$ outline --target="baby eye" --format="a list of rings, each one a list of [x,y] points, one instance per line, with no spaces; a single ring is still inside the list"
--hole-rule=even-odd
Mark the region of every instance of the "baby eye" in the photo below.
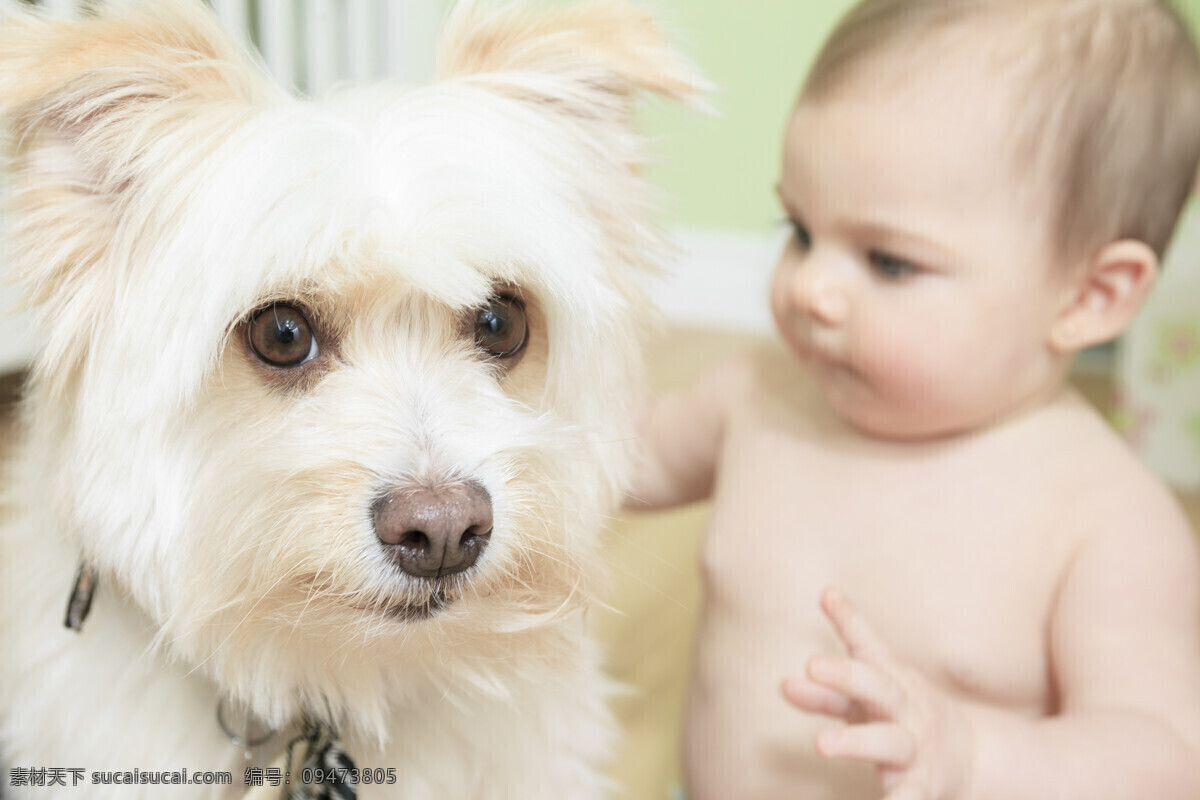
[[[482,307],[476,310],[474,318],[474,338],[479,349],[492,358],[501,360],[513,358],[523,350],[527,341],[528,330],[524,303],[518,298],[508,293],[502,293],[493,297]]]
[[[869,255],[870,262],[875,271],[887,279],[897,279],[910,276],[920,271],[918,267],[907,261],[879,251],[872,251]]]
[[[801,221],[794,220],[787,220],[793,231],[793,237],[795,241],[801,249],[806,250],[810,249],[812,245],[812,237],[810,232]]]
[[[248,328],[249,344],[256,356],[265,363],[279,368],[292,368],[307,362],[316,357],[319,351],[317,340],[304,313],[294,306],[283,304],[272,304],[261,309],[251,318]]]

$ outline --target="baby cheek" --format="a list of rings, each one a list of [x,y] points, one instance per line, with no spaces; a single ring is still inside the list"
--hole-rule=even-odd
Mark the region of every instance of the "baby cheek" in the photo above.
[[[859,371],[882,398],[898,404],[929,401],[943,382],[947,366],[943,362],[944,351],[937,345],[936,332],[920,330],[894,330],[875,330],[874,344],[860,349]]]
[[[890,357],[882,353],[877,365],[881,389],[893,404],[936,424],[953,427],[974,424],[992,414],[1007,402],[1006,398],[1019,390],[1023,375],[1013,362],[1011,353],[996,345],[994,337],[985,337],[981,340],[952,336],[947,333],[926,342],[909,341],[891,350]]]

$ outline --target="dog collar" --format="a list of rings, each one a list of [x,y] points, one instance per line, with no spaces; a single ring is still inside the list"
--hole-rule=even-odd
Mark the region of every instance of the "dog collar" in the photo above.
[[[77,573],[69,599],[66,617],[64,623],[66,627],[77,632],[81,631],[83,623],[90,611],[93,596],[97,582],[96,570],[88,563],[81,561]]]
[[[283,795],[283,800],[357,800],[358,773],[355,764],[338,742],[336,730],[306,718],[301,725],[301,733],[287,745],[284,774],[300,780],[300,784]],[[299,761],[299,773],[292,768]],[[301,756],[297,760],[297,750]]]
[[[277,730],[264,725],[257,726],[266,730],[256,730],[256,723],[253,715],[247,712],[243,715],[239,715],[235,712],[230,712],[226,707],[225,698],[220,698],[217,703],[216,714],[217,723],[224,735],[236,746],[250,749],[266,743],[276,734]],[[252,754],[247,752],[248,761]],[[237,715],[239,719],[230,719]]]
[[[339,744],[336,730],[305,716],[298,727],[300,732],[285,748],[284,773],[290,777],[281,794],[282,800],[356,800],[358,777],[354,762]],[[255,730],[253,717],[248,712],[242,719],[233,721],[222,697],[216,706],[216,720],[220,729],[233,745],[244,749],[247,766],[253,762],[252,749],[268,742],[278,731],[267,726],[265,730]],[[95,567],[81,561],[70,595],[64,625],[70,629],[81,633],[83,623],[89,614],[98,579]],[[299,763],[299,770],[293,774],[292,765]],[[292,777],[296,778],[296,784],[290,783]]]
[[[357,780],[354,762],[341,747],[335,730],[305,716],[298,727],[299,733],[285,746],[282,772],[288,779],[288,790],[283,793],[284,800],[355,800]],[[279,731],[256,721],[253,715],[241,707],[230,708],[223,697],[217,702],[216,717],[219,728],[234,746],[243,748],[248,770],[253,765],[254,757],[253,749],[269,742]],[[298,765],[298,772],[293,770],[293,765]]]

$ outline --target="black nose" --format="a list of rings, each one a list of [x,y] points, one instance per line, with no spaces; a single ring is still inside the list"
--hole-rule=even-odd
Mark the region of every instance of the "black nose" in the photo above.
[[[376,534],[390,557],[404,572],[417,577],[429,578],[449,575],[464,571],[473,565],[486,547],[493,525],[492,505],[488,493],[476,482],[415,489],[398,489],[381,498],[372,506]]]

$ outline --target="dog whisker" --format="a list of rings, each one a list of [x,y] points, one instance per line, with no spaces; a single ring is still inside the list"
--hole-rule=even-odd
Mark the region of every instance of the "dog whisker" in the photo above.
[[[222,649],[239,630],[268,595],[274,589],[284,581],[285,576],[281,576],[267,591],[263,592],[219,643],[213,648],[211,653],[196,664],[188,671],[189,675],[194,673],[218,655]]]
[[[332,556],[332,551],[327,550],[323,560],[316,570],[311,581],[308,584],[308,590],[305,597],[304,603],[300,611],[296,616],[292,625],[292,629],[288,636],[289,643],[292,636],[298,628],[303,620],[304,615],[313,599],[316,593],[317,582],[320,577],[322,572]]]

